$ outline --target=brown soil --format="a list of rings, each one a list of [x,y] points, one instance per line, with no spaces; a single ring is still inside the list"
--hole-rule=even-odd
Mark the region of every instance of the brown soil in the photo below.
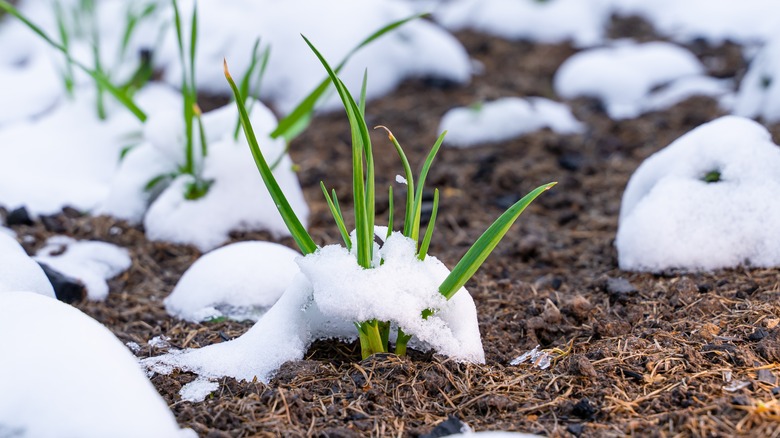
[[[734,269],[708,273],[634,273],[618,270],[613,243],[622,193],[629,176],[644,159],[690,129],[721,114],[714,101],[696,97],[665,111],[622,122],[609,120],[594,101],[582,99],[572,103],[576,115],[590,127],[585,135],[563,136],[546,131],[507,142],[464,150],[444,149],[438,157],[428,181],[443,194],[431,252],[451,267],[504,207],[543,182],[560,182],[528,209],[468,286],[476,301],[487,360],[485,365],[460,364],[434,355],[413,352],[411,359],[385,355],[360,361],[357,346],[322,340],[311,348],[305,360],[284,365],[270,385],[222,379],[219,390],[201,404],[180,401],[177,390],[195,377],[187,372],[151,378],[181,423],[206,437],[287,436],[420,436],[453,414],[477,430],[514,430],[553,436],[780,436],[780,404],[777,400],[780,365],[780,292],[777,269]],[[251,325],[232,322],[190,324],[167,317],[161,301],[200,254],[193,248],[146,241],[142,231],[111,219],[61,214],[45,225],[15,227],[21,236],[33,235],[32,251],[55,227],[73,236],[114,242],[130,249],[135,263],[130,271],[111,281],[112,291],[106,303],[83,302],[76,305],[107,326],[123,341],[143,344],[156,335],[170,336],[173,347],[201,347],[241,335]],[[504,96],[552,96],[551,77],[557,68],[574,50],[570,46],[509,42],[478,34],[458,34],[472,56],[484,64],[485,73],[464,87],[423,80],[408,81],[394,95],[369,104],[368,123],[388,125],[403,143],[413,163],[420,163],[433,143],[439,119],[449,108]],[[308,131],[292,145],[292,154],[311,209],[311,233],[320,244],[340,241],[318,186],[321,179],[341,193],[346,209],[350,186],[348,126],[342,113],[318,117]],[[691,45],[716,75],[743,74],[745,66],[737,46]],[[400,164],[385,136],[376,132],[377,187],[386,187],[400,171]],[[556,358],[544,371],[530,364],[509,365],[509,361],[539,344]],[[614,34],[625,36],[637,23],[616,25]],[[269,239],[265,233],[241,233],[236,239]],[[378,211],[386,210],[387,194],[378,194]],[[145,346],[141,358],[164,352]],[[641,37],[647,40],[648,26],[640,26]]]

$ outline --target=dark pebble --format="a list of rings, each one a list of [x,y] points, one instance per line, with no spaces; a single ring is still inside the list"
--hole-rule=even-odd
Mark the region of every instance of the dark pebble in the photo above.
[[[580,437],[584,431],[586,425],[579,423],[575,424],[569,424],[567,427],[567,431],[576,437]]]
[[[26,207],[23,206],[10,211],[6,219],[7,225],[11,226],[24,225],[29,226],[33,225],[33,222]]]
[[[80,280],[65,275],[46,264],[39,263],[54,289],[57,299],[66,303],[72,303],[83,300],[87,296],[86,288]]]
[[[420,438],[437,438],[462,433],[466,430],[468,430],[468,426],[457,417],[451,414],[446,420],[440,423],[432,429],[429,433],[420,435]]]

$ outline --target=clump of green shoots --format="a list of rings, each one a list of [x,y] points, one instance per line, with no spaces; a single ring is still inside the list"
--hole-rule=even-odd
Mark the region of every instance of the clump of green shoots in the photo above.
[[[350,124],[352,140],[354,213],[356,226],[354,242],[347,231],[335,191],[329,194],[323,182],[321,188],[347,248],[356,247],[357,263],[365,269],[372,269],[374,241],[375,205],[374,161],[369,131],[365,119],[365,101],[366,79],[365,75],[359,102],[356,102],[336,73],[312,44],[304,37],[307,43],[325,68],[342,101]],[[527,206],[540,194],[552,187],[556,183],[550,183],[538,187],[513,205],[496,220],[470,248],[439,287],[439,292],[449,300],[474,274]],[[381,127],[386,130],[402,162],[408,186],[405,207],[403,234],[417,244],[417,258],[424,259],[431,241],[438,207],[438,189],[434,193],[434,202],[432,216],[424,236],[420,239],[423,186],[433,161],[442,143],[445,133],[439,137],[428,155],[415,183],[409,162],[400,144],[387,128]],[[261,151],[238,90],[225,62],[225,75],[235,95],[243,129],[260,174],[293,238],[304,255],[313,254],[318,248],[293,211],[275,179]],[[389,351],[390,321],[371,320],[355,322],[364,358],[376,353]],[[394,351],[400,355],[405,354],[407,344],[411,337],[399,327]],[[390,193],[390,213],[388,233],[393,229],[392,187]],[[419,317],[426,318],[433,314],[433,310],[425,310]]]
[[[110,77],[114,75],[104,64],[101,57],[96,2],[95,0],[80,0],[70,8],[64,8],[59,1],[53,3],[56,18],[59,41],[54,39],[6,0],[0,0],[0,11],[5,12],[18,19],[51,46],[64,54],[66,62],[62,75],[63,84],[69,97],[73,97],[75,90],[75,69],[81,70],[92,78],[97,88],[96,108],[98,116],[104,120],[107,116],[105,105],[105,94],[110,94],[142,122],[146,120],[146,115],[132,100],[133,93],[149,80],[152,75],[151,57],[146,53],[139,55],[139,64],[132,76],[125,84],[115,85]],[[157,6],[154,2],[142,4],[130,3],[127,9],[122,37],[118,51],[118,60],[120,64],[127,61],[128,55],[129,43],[139,23],[153,14]],[[89,67],[72,57],[72,49],[74,40],[88,41],[92,55],[93,67]]]

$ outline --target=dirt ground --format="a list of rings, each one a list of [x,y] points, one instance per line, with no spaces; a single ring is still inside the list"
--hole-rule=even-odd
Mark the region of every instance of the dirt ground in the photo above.
[[[589,126],[584,135],[564,136],[545,131],[506,142],[467,149],[444,149],[437,158],[427,184],[443,193],[431,252],[452,267],[476,238],[507,206],[538,185],[551,181],[560,182],[528,209],[467,287],[475,298],[487,361],[485,365],[460,364],[428,353],[414,352],[409,359],[387,354],[360,361],[358,347],[331,340],[314,343],[304,360],[284,365],[270,385],[223,379],[217,391],[203,403],[181,402],[177,390],[196,377],[188,372],[151,378],[182,424],[205,437],[290,436],[424,436],[449,417],[454,415],[476,430],[514,430],[550,436],[780,436],[780,316],[778,270],[743,268],[706,273],[634,273],[618,270],[614,241],[622,193],[630,176],[643,159],[691,129],[722,114],[713,100],[695,97],[668,110],[621,122],[610,121],[596,102],[584,98],[572,103],[575,114]],[[146,346],[150,338],[164,334],[175,348],[200,347],[240,336],[251,324],[230,322],[191,324],[167,317],[161,301],[200,254],[194,248],[147,241],[140,229],[109,218],[92,218],[70,211],[31,225],[14,227],[21,236],[34,236],[27,246],[31,251],[53,232],[116,243],[131,249],[134,263],[130,271],[111,281],[111,294],[105,303],[80,302],[75,305],[107,326],[124,342],[134,341],[145,347],[136,355],[146,357],[166,351]],[[507,96],[553,96],[551,79],[558,66],[576,50],[568,45],[546,45],[507,41],[472,33],[457,35],[485,70],[466,87],[422,79],[407,82],[391,96],[368,104],[368,123],[390,126],[414,163],[420,163],[434,141],[439,119],[451,107]],[[319,244],[337,243],[340,237],[320,192],[319,180],[337,189],[347,210],[351,177],[346,117],[340,113],[320,117],[292,146],[292,157],[300,167],[299,176],[312,210],[310,231]],[[746,66],[739,49],[731,43],[713,48],[699,42],[689,45],[715,76],[743,75]],[[377,187],[386,187],[402,169],[385,135],[374,136],[377,165]],[[551,353],[552,365],[545,370],[528,363],[512,366],[508,362],[537,345]],[[613,26],[613,35],[654,39],[651,28],[637,20],[624,20]],[[261,232],[236,234],[235,240],[272,238]],[[377,210],[386,216],[387,194],[380,190]]]

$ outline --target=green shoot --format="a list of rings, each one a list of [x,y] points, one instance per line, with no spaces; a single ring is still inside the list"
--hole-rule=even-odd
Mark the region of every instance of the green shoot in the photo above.
[[[257,167],[268,190],[288,229],[303,255],[315,253],[317,246],[302,224],[290,205],[263,156],[249,118],[248,113],[236,84],[230,75],[226,61],[224,61],[224,73],[234,95],[236,104],[241,118],[242,127]]]
[[[388,205],[389,203],[388,210],[388,221],[386,238],[389,238],[392,233],[394,223],[394,209],[393,190],[392,186],[388,186]]]
[[[492,224],[471,247],[453,269],[446,279],[442,283],[439,288],[440,293],[449,299],[470,279],[497,245],[518,217],[533,200],[545,191],[553,187],[557,183],[549,183],[535,189],[513,205]]]
[[[270,48],[268,47],[261,52],[260,49],[260,38],[257,38],[253,47],[250,65],[240,81],[239,89],[245,105],[249,96],[253,91],[255,94],[259,93],[261,82],[266,70],[270,54]],[[238,119],[234,131],[234,139],[238,141],[238,135],[241,124]],[[285,151],[271,166],[271,169],[275,169],[281,159],[286,153]],[[252,85],[252,79],[255,74],[255,70],[260,67],[256,75],[256,81]],[[247,109],[251,113],[252,106]]]
[[[341,211],[337,205],[333,200],[335,197],[335,189],[333,192],[333,199],[329,194],[323,182],[320,182],[322,192],[330,209],[335,221],[344,241],[345,245],[348,250],[351,250],[352,244],[348,230],[346,228]]]
[[[439,193],[438,189],[435,189],[434,194],[433,204],[431,216],[423,239],[422,243],[418,252],[418,260],[424,260],[429,248],[435,226],[435,223],[437,216],[439,201]]]
[[[325,184],[321,182],[322,191],[347,248],[356,247],[356,262],[365,269],[373,269],[373,257],[375,210],[374,164],[372,147],[365,120],[365,101],[366,77],[364,77],[359,104],[352,96],[334,70],[309,40],[303,38],[322,64],[341,99],[351,128],[352,144],[353,190],[355,226],[356,238],[354,242],[348,234],[335,190],[329,195]],[[552,187],[556,183],[550,183],[535,189],[511,207],[494,222],[467,252],[439,287],[439,292],[447,299],[452,297],[478,269],[526,207],[540,194]],[[443,141],[445,132],[439,137],[426,158],[415,187],[410,165],[399,143],[387,128],[380,126],[387,131],[389,137],[402,161],[408,185],[404,229],[404,235],[420,244],[417,258],[423,262],[432,241],[439,204],[439,190],[435,190],[431,217],[421,244],[419,240],[423,187],[435,157]],[[239,112],[241,123],[259,171],[289,230],[305,255],[313,253],[317,247],[300,223],[287,202],[263,156],[250,123],[241,92],[229,73],[225,62],[225,74],[233,92]],[[361,353],[364,359],[372,354],[389,351],[390,321],[367,320],[355,323],[361,347]],[[405,354],[411,335],[407,334],[399,326],[395,348],[396,354]],[[392,231],[393,223],[393,190],[390,186],[389,198],[388,237]],[[433,310],[425,308],[420,317],[425,319],[433,315]]]
[[[90,68],[72,57],[68,43],[63,44],[57,42],[40,27],[25,16],[16,8],[6,0],[0,0],[0,9],[19,20],[52,47],[61,52],[65,57],[68,65],[72,65],[81,70],[92,78],[99,87],[105,90],[124,106],[137,118],[142,122],[146,121],[147,116],[132,100],[125,91],[111,83],[106,73],[99,69],[95,68]],[[65,84],[66,82],[66,88],[74,86],[70,80],[73,77],[66,72]],[[58,18],[58,27],[60,33],[67,32],[63,26],[63,22]]]

